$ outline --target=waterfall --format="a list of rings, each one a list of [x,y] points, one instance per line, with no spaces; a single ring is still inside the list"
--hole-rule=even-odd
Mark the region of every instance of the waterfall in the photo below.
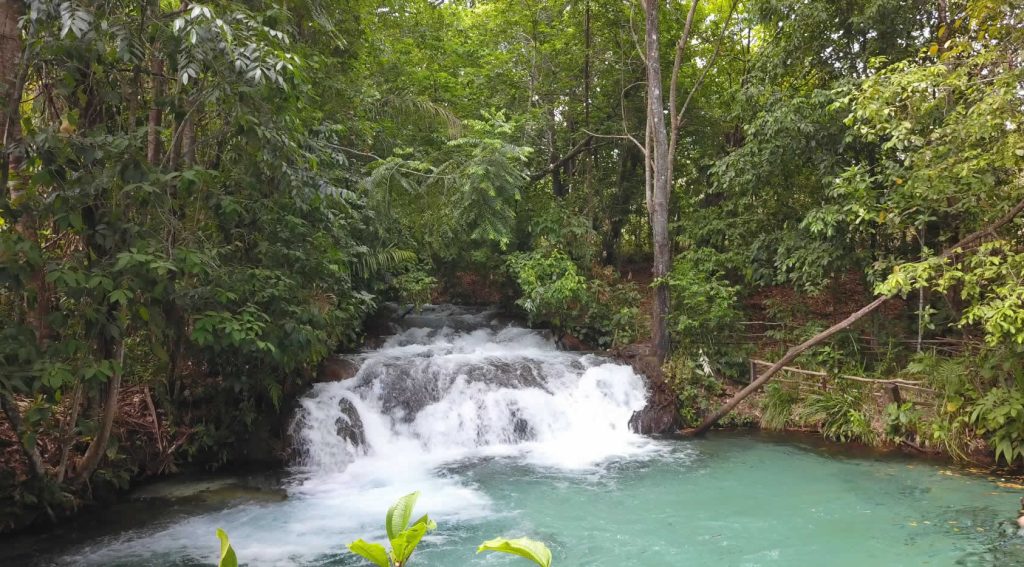
[[[302,401],[292,429],[299,467],[308,476],[343,471],[358,461],[395,459],[429,466],[473,456],[516,455],[534,464],[563,468],[587,467],[613,456],[625,455],[644,448],[643,439],[629,432],[628,421],[633,412],[643,407],[647,395],[643,380],[628,367],[594,356],[558,351],[550,340],[535,331],[514,326],[490,327],[487,313],[474,314],[450,307],[416,317],[416,325],[391,337],[377,350],[365,355],[357,375],[346,381],[317,384]]]
[[[559,351],[544,334],[498,321],[493,313],[446,306],[431,307],[403,319],[403,326],[379,348],[360,356],[358,373],[348,380],[317,384],[302,398],[290,431],[296,456],[286,483],[287,499],[281,502],[242,504],[184,519],[158,529],[141,531],[77,551],[73,563],[85,565],[163,565],[206,560],[216,548],[213,535],[218,527],[227,529],[239,554],[253,565],[310,565],[344,554],[343,543],[362,537],[381,539],[384,511],[400,496],[418,490],[423,494],[417,507],[444,525],[469,525],[490,521],[503,513],[471,478],[474,465],[493,458],[507,459],[510,466],[522,465],[569,475],[587,474],[616,458],[656,452],[659,444],[629,431],[628,418],[646,402],[645,384],[630,368],[599,357]]]

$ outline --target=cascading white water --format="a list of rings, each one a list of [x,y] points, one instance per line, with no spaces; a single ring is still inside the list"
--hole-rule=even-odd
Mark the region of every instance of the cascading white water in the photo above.
[[[400,459],[430,466],[473,455],[522,455],[533,463],[565,468],[586,467],[608,457],[642,449],[642,439],[629,431],[627,424],[632,413],[643,406],[646,394],[643,382],[630,368],[593,356],[581,356],[556,350],[552,343],[531,330],[509,327],[501,330],[481,329],[469,332],[412,328],[389,339],[380,349],[367,356],[355,378],[341,382],[318,384],[302,402],[293,430],[301,465],[309,475],[341,471],[364,459]]]
[[[551,341],[533,330],[493,323],[490,315],[447,306],[407,317],[408,328],[387,340],[380,349],[364,354],[358,375],[345,381],[318,384],[302,399],[291,431],[297,457],[284,503],[243,505],[181,521],[162,530],[140,534],[79,552],[76,564],[159,564],[160,556],[208,559],[207,549],[195,547],[221,526],[228,530],[237,550],[255,565],[302,565],[342,553],[342,544],[358,537],[380,537],[384,511],[399,496],[417,490],[422,492],[419,507],[443,523],[479,521],[496,515],[487,496],[470,482],[445,467],[479,458],[504,457],[542,469],[584,471],[612,458],[650,452],[660,445],[629,430],[628,419],[645,404],[646,392],[644,381],[629,368],[599,357],[559,351]]]

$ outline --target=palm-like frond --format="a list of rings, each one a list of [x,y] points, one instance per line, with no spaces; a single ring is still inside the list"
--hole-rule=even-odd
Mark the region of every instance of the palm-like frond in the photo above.
[[[383,249],[373,250],[367,249],[356,257],[354,264],[354,269],[357,275],[365,278],[380,274],[417,261],[417,255],[411,251],[388,247]]]

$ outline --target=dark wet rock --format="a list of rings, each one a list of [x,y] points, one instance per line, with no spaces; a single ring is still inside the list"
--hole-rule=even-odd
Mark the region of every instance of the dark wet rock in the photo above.
[[[349,400],[344,398],[339,401],[339,405],[342,415],[335,422],[337,434],[348,441],[353,447],[362,447],[365,443],[365,427],[354,404]]]
[[[536,432],[534,428],[526,419],[522,417],[518,408],[513,410],[511,417],[512,427],[512,437],[511,441],[518,442],[530,441],[536,439]]]
[[[615,359],[632,367],[636,373],[646,378],[650,393],[646,406],[631,416],[629,426],[632,431],[642,434],[663,434],[676,432],[683,426],[678,409],[678,398],[666,380],[649,344],[634,344],[615,351],[613,355]]]
[[[346,380],[355,377],[359,371],[360,363],[349,357],[334,355],[327,358],[321,363],[317,377],[318,381],[327,382]]]
[[[470,384],[484,384],[495,387],[513,389],[534,388],[549,391],[544,382],[544,370],[541,362],[527,358],[510,360],[498,357],[452,366],[450,359],[440,363],[427,354],[423,356],[372,362],[360,372],[358,390],[362,392],[375,391],[385,414],[395,416],[405,423],[413,421],[418,413],[426,407],[443,399],[458,379]]]
[[[419,328],[438,329],[446,328],[458,331],[471,331],[483,328],[492,328],[500,324],[498,320],[498,311],[491,308],[482,308],[448,305],[424,305],[417,309],[407,305],[396,308],[397,314],[393,321],[396,326],[403,329]]]

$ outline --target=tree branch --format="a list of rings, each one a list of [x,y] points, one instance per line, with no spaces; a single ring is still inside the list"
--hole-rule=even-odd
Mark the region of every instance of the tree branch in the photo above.
[[[736,407],[739,403],[766,383],[779,371],[807,350],[823,342],[873,312],[894,296],[895,292],[879,297],[838,323],[800,344],[789,349],[786,354],[755,380],[736,394],[717,411],[703,421],[701,425],[690,433],[700,435],[706,432],[716,423]],[[1004,215],[984,228],[969,235],[940,254],[938,258],[946,258],[985,237],[994,235],[996,230],[1008,224],[1024,211],[1024,200],[1021,200]]]
[[[674,118],[672,123],[677,130],[681,127],[682,121],[686,111],[693,97],[700,88],[705,80],[709,71],[713,68],[720,53],[726,32],[737,5],[737,0],[732,1],[729,12],[717,39],[715,50],[711,58],[692,88],[678,112],[678,116]],[[677,137],[677,132],[673,132],[673,137]]]
[[[530,174],[529,179],[529,183],[534,183],[553,173],[558,169],[562,167],[569,161],[584,151],[588,149],[588,143],[593,139],[594,135],[588,133],[586,137],[569,151],[566,155],[543,170]]]
[[[683,32],[677,42],[670,83],[669,100],[670,126],[673,132],[673,140],[679,127],[676,116],[678,81],[681,68],[682,59],[690,38],[692,27],[692,23],[699,1],[700,0],[693,0],[688,12]]]

